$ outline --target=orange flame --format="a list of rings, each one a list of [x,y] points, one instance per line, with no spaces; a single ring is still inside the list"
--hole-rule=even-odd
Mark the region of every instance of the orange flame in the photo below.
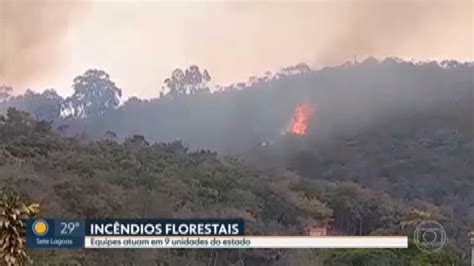
[[[314,111],[314,109],[311,105],[307,104],[298,103],[295,108],[290,126],[288,130],[291,134],[300,135],[305,135],[308,127],[309,121],[311,116]]]

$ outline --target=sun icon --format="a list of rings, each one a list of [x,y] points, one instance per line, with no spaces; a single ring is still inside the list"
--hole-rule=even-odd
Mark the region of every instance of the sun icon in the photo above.
[[[44,220],[36,220],[33,224],[32,228],[35,235],[39,236],[43,236],[47,234],[49,228],[48,223]]]

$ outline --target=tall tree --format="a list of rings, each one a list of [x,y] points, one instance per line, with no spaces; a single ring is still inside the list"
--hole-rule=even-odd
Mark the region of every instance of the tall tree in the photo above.
[[[207,84],[211,78],[207,70],[201,71],[197,65],[191,65],[184,71],[178,68],[173,71],[170,78],[164,80],[165,85],[163,89],[167,90],[166,94],[162,93],[162,95],[173,97],[190,94],[192,95],[204,92],[209,91]]]
[[[7,100],[11,97],[13,90],[14,89],[10,86],[6,85],[2,84],[4,85],[0,85],[0,102],[3,102]]]
[[[56,120],[60,117],[61,107],[64,100],[55,90],[51,89],[50,90],[46,90],[42,93],[36,93],[28,89],[25,94],[10,98],[8,101],[8,105],[16,108],[30,113],[35,119],[42,120]]]
[[[115,109],[120,103],[120,97],[122,96],[122,92],[110,78],[109,74],[102,70],[90,69],[83,74],[75,78],[73,84],[74,94],[70,97],[67,98],[63,107],[63,114],[66,116],[70,116],[82,118],[103,115],[110,110]]]

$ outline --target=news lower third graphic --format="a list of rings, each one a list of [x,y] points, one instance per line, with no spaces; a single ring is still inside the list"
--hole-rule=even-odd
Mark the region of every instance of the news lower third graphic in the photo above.
[[[407,236],[245,236],[244,219],[114,219],[92,220],[42,219],[27,220],[27,236],[26,247],[31,248],[162,248],[408,248],[408,240]]]
[[[47,219],[43,220],[28,220],[27,247],[32,248],[54,248],[58,247],[75,248],[406,248],[408,244],[407,237],[400,236],[378,237],[349,237],[335,236],[331,237],[293,236],[244,236],[244,223],[242,219],[192,219],[188,220],[172,219],[163,220],[139,219],[74,220],[60,220]]]
[[[34,220],[29,220],[26,222],[27,226],[27,231],[26,246],[29,248],[84,248],[84,223],[80,221],[76,220],[37,219]]]

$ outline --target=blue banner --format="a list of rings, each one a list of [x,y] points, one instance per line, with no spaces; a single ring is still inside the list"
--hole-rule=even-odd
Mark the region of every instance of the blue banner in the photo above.
[[[96,220],[86,220],[85,231],[85,236],[244,236],[244,223],[243,219],[98,219]]]
[[[84,245],[84,221],[80,220],[58,219],[32,219],[26,221],[27,228],[26,247],[29,248],[82,248]]]
[[[95,219],[83,220],[61,219],[32,219],[26,221],[27,228],[26,245],[27,248],[80,248],[84,247],[84,237],[89,236],[244,236],[244,223],[243,219]]]

